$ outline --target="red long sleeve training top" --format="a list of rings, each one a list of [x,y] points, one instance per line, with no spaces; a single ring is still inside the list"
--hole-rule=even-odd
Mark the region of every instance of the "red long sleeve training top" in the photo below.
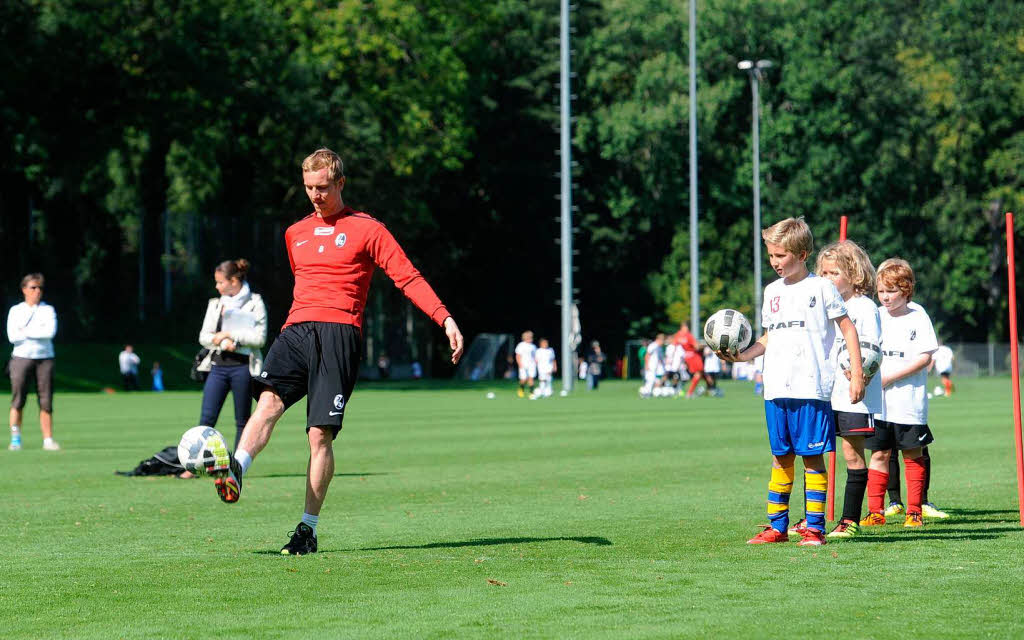
[[[295,281],[292,304],[284,327],[301,322],[315,321],[354,325],[361,328],[367,295],[374,269],[378,265],[414,304],[440,326],[450,315],[434,291],[410,261],[398,243],[382,223],[367,214],[346,206],[339,214],[325,218],[312,214],[292,225],[285,232],[287,251]]]

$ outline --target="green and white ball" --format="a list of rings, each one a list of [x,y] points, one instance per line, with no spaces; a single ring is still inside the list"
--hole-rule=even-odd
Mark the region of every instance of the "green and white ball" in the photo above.
[[[198,474],[207,473],[213,466],[226,466],[227,456],[227,448],[225,439],[219,431],[212,427],[201,425],[190,429],[183,434],[177,448],[179,460],[183,467],[189,471]]]

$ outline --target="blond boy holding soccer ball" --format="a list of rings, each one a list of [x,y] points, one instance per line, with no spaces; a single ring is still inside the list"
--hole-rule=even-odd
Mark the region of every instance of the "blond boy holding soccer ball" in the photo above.
[[[766,333],[750,347],[739,353],[716,352],[723,360],[748,362],[764,354],[764,391],[766,419],[773,461],[766,509],[770,523],[747,544],[788,542],[789,502],[795,475],[795,457],[801,455],[805,470],[805,509],[807,524],[801,535],[800,546],[819,546],[826,543],[824,507],[827,485],[823,453],[835,450],[835,424],[830,402],[835,370],[829,357],[838,330],[842,335],[851,357],[850,403],[861,402],[865,391],[857,330],[849,317],[842,297],[832,282],[807,271],[806,261],[813,250],[813,236],[803,218],[787,218],[762,231],[769,260],[779,278],[765,287],[761,320]]]

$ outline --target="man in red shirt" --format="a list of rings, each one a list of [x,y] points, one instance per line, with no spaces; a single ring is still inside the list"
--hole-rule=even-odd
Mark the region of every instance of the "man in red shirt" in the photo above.
[[[328,149],[319,149],[302,162],[304,186],[315,211],[285,230],[286,247],[295,281],[292,304],[283,330],[268,352],[261,375],[253,378],[257,407],[246,425],[236,453],[214,452],[221,463],[211,468],[220,500],[230,503],[239,501],[243,476],[255,456],[267,445],[275,425],[288,407],[307,395],[307,432],[310,450],[304,513],[282,555],[302,555],[317,551],[316,523],[335,469],[333,442],[342,427],[343,413],[355,386],[361,350],[360,328],[372,274],[378,265],[418,308],[443,327],[453,350],[451,361],[457,363],[463,352],[463,337],[454,319],[384,225],[372,217],[345,205],[341,196],[345,181],[341,157]]]

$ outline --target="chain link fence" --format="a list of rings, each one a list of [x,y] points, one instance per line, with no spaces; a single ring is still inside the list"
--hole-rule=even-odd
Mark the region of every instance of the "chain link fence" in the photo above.
[[[1011,364],[1010,343],[964,343],[946,343],[954,352],[953,369],[953,376],[970,377],[1009,375]],[[1024,345],[1018,345],[1018,352],[1019,364],[1024,364],[1024,359],[1020,357],[1024,352]]]

